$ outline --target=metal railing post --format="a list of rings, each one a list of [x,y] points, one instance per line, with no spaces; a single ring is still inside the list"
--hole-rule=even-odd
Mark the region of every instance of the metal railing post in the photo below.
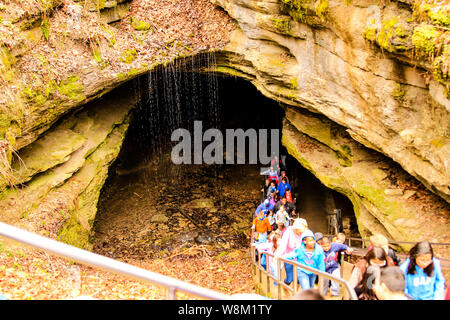
[[[167,291],[167,299],[170,300],[177,300],[176,293],[176,289],[172,287],[169,287]]]
[[[332,281],[335,281],[343,285],[348,292],[349,294],[349,299],[356,300],[357,300],[357,297],[355,292],[353,288],[351,288],[349,284],[346,280],[342,279],[339,277],[332,276],[332,275],[302,264],[281,258],[280,260],[284,262],[289,262],[293,264],[295,268],[300,267],[298,268],[303,269],[311,272],[319,276],[320,277],[328,279]]]
[[[293,287],[294,295],[298,290],[298,271],[296,266],[292,264],[293,268],[293,283],[294,281]]]
[[[318,275],[318,289],[321,295],[322,295],[324,286],[324,281],[325,279],[320,275]]]
[[[262,283],[262,270],[261,259],[262,255],[261,252],[258,251],[258,255],[259,259],[258,262],[261,267],[260,269],[259,267],[259,283]]]
[[[278,298],[280,301],[281,297],[281,288],[281,262],[277,257],[277,275],[278,279],[277,283],[278,287]]]

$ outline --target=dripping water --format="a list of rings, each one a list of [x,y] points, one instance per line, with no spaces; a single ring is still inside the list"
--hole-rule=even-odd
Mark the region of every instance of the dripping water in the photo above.
[[[167,160],[172,147],[177,143],[170,140],[171,135],[176,129],[183,128],[189,130],[193,142],[194,129],[194,121],[202,121],[203,131],[209,128],[221,128],[221,106],[219,94],[219,87],[217,77],[212,71],[216,63],[215,53],[207,53],[198,58],[187,60],[177,60],[162,68],[158,68],[141,77],[135,79],[134,94],[140,97],[135,113],[132,130],[136,131],[135,139],[140,140],[135,142],[138,146],[137,151],[146,153],[141,159],[148,163],[151,159]],[[170,170],[178,173],[182,170],[182,166],[172,165]],[[218,168],[215,168],[215,175],[218,176]]]

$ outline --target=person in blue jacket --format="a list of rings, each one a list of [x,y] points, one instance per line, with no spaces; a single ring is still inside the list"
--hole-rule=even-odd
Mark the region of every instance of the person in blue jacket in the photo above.
[[[269,201],[267,198],[264,202],[263,202],[256,208],[255,213],[254,215],[257,216],[260,211],[262,211],[267,215],[271,209],[273,212],[274,207]]]
[[[353,249],[344,244],[336,243],[332,243],[328,237],[323,237],[321,241],[321,245],[324,251],[325,271],[335,277],[340,278],[340,270],[338,262],[338,253],[344,251],[349,255],[352,253]],[[324,278],[323,289],[322,295],[326,296],[328,292],[328,288],[330,287],[331,294],[338,297],[340,289],[339,283],[332,281],[328,279]],[[331,286],[329,285],[331,281]]]
[[[405,294],[408,294],[416,300],[443,300],[444,298],[445,279],[442,273],[440,262],[438,259],[434,258],[432,247],[428,241],[422,241],[413,246],[409,252],[409,256],[400,267],[405,275],[406,283]]]
[[[301,245],[291,253],[288,254],[282,257],[289,260],[293,260],[297,262],[315,269],[325,272],[324,252],[321,246],[317,243],[313,232],[308,229],[302,233],[301,240]],[[308,270],[297,267],[297,272],[298,282],[303,290],[313,288],[317,275]],[[286,283],[286,279],[285,281],[286,285],[291,283]]]
[[[290,185],[287,181],[286,177],[283,177],[280,183],[278,184],[277,189],[277,190],[279,194],[280,198],[284,197],[287,188],[292,189]]]

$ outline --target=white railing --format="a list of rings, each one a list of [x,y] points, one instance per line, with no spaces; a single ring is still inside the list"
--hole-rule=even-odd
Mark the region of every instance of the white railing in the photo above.
[[[224,300],[234,299],[233,297],[208,289],[204,288],[166,276],[156,273],[125,263],[75,247],[44,237],[35,234],[0,222],[0,236],[2,236],[47,251],[62,257],[69,258],[80,263],[96,267],[118,274],[123,275],[139,280],[152,283],[152,284],[163,287],[167,289],[167,299],[173,300],[177,299],[176,293],[179,291],[185,293],[198,297],[207,299]]]
[[[330,274],[308,266],[299,263],[295,261],[288,260],[280,257],[276,257],[272,254],[268,252],[259,252],[254,245],[253,237],[253,233],[252,231],[251,254],[252,262],[259,272],[259,277],[258,281],[261,285],[263,281],[263,274],[265,274],[267,283],[266,284],[267,291],[266,294],[270,294],[270,284],[271,278],[277,285],[277,299],[282,299],[282,294],[281,290],[282,286],[293,294],[299,291],[298,285],[297,268],[303,269],[316,274],[319,278],[319,289],[322,286],[323,278],[325,278],[338,283],[345,289],[344,299],[353,300],[358,300],[357,296],[354,290],[346,280],[341,278],[335,277]],[[282,268],[283,270],[282,263],[290,264],[293,265],[293,287],[289,286],[281,280]],[[277,271],[275,276],[270,273],[269,263],[270,259],[276,259]],[[261,259],[262,255],[266,255],[266,270],[261,264]]]

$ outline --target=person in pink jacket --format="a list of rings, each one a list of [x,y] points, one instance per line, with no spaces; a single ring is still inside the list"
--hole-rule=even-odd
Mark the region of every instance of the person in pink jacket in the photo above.
[[[292,226],[288,227],[284,233],[280,243],[275,253],[275,257],[280,257],[286,254],[293,252],[297,248],[301,246],[301,237],[302,233],[309,229],[305,219],[300,218],[295,220]],[[284,266],[287,275],[291,275],[293,270],[293,265],[285,263]],[[286,285],[291,283],[292,281],[291,277],[287,276],[285,280]]]
[[[285,254],[289,253],[293,251],[300,246],[301,242],[301,235],[304,231],[308,229],[307,220],[299,218],[300,219],[295,219],[293,225],[288,227],[284,233],[280,243],[276,251],[275,256],[281,256]]]

